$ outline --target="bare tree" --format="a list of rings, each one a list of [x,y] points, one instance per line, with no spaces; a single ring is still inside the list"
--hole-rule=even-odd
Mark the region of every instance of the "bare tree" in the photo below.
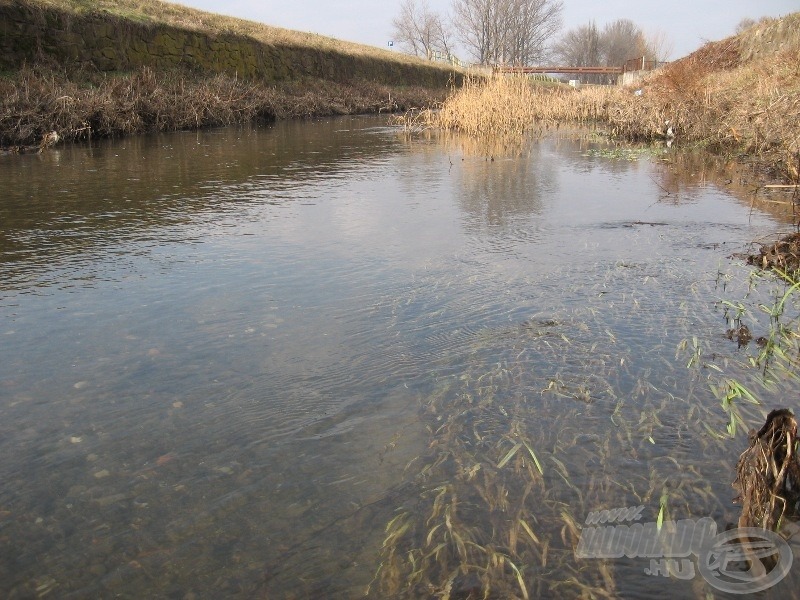
[[[671,52],[671,45],[664,33],[645,35],[635,23],[626,19],[620,19],[605,26],[602,32],[598,32],[594,23],[571,30],[565,33],[553,47],[554,54],[568,66],[621,66],[631,59],[643,59],[647,62],[664,62]],[[593,77],[585,76],[580,78],[585,82],[608,82],[608,76]]]
[[[453,0],[453,18],[454,26],[461,41],[467,52],[481,65],[490,62],[495,31],[493,25],[496,20],[495,0]]]
[[[603,57],[602,42],[600,33],[595,23],[591,23],[568,31],[553,45],[553,53],[558,60],[567,66],[595,66],[600,65]]]
[[[666,33],[662,30],[656,30],[644,35],[646,50],[645,54],[650,57],[658,63],[662,63],[668,61],[673,51],[674,46],[672,41]]]
[[[602,36],[595,23],[591,22],[587,25],[581,26],[566,32],[554,45],[552,51],[557,60],[567,66],[581,67],[586,66],[601,66],[603,59],[604,53]],[[596,75],[583,75],[578,78],[585,83],[600,82],[601,77]]]
[[[500,64],[526,65],[541,59],[545,52],[547,42],[561,27],[562,0],[453,0],[453,19],[454,27],[460,40],[473,59],[482,64],[494,63]]]
[[[646,50],[642,30],[634,23],[627,19],[619,19],[605,26],[602,36],[603,37],[604,55],[603,61],[606,66],[621,66],[629,59],[644,56]]]
[[[561,15],[562,5],[560,1],[548,0],[510,0],[507,7],[508,15],[506,23],[504,46],[504,52],[507,63],[520,66],[540,61],[545,54],[547,42],[557,33],[561,26]]]
[[[424,0],[418,4],[415,0],[403,0],[400,6],[400,13],[393,21],[394,37],[405,50],[415,55],[431,59],[436,51],[449,56],[451,52],[450,31],[443,19],[436,13],[430,10]]]

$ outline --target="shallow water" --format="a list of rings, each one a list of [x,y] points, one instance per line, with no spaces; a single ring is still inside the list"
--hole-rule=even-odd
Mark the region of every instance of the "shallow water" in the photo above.
[[[142,137],[57,149],[38,156],[0,157],[0,594],[6,597],[313,598],[362,596],[378,570],[390,521],[400,513],[425,525],[425,493],[459,474],[444,462],[420,478],[443,444],[495,469],[512,446],[507,428],[523,425],[543,469],[534,496],[521,501],[536,513],[557,567],[529,564],[522,570],[540,596],[573,596],[555,584],[599,563],[574,558],[574,539],[563,533],[565,509],[580,524],[591,510],[642,504],[646,521],[655,521],[664,485],[670,490],[671,518],[714,518],[720,531],[738,518],[729,482],[746,437],[717,440],[707,430],[724,431],[728,417],[711,389],[730,376],[756,390],[765,407],[741,407],[750,427],[794,388],[787,382],[763,389],[743,350],[724,336],[728,325],[716,300],[746,295],[748,270],[730,255],[788,226],[787,221],[738,197],[705,166],[687,164],[666,148],[621,152],[591,133],[553,134],[505,155],[477,151],[459,139],[407,139],[374,118],[345,118],[313,123],[282,123],[265,129],[229,129]],[[703,581],[647,576],[642,558],[610,561],[619,596],[631,598],[701,594]],[[690,354],[676,349],[693,335],[714,369],[686,368]],[[491,398],[492,409],[460,413],[467,398]],[[796,582],[791,576],[764,593],[784,597]],[[497,467],[513,497],[515,479]],[[482,520],[478,500],[464,511]]]

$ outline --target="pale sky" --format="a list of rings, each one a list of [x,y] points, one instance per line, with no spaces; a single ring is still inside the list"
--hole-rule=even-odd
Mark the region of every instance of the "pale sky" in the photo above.
[[[607,23],[623,18],[631,20],[647,33],[662,32],[672,45],[671,59],[680,58],[700,47],[705,41],[718,40],[733,34],[738,23],[746,17],[757,19],[763,16],[776,17],[800,11],[800,0],[562,0],[564,6],[563,17],[563,31],[594,21],[601,29]],[[179,4],[217,13],[248,19],[275,26],[320,34],[345,40],[386,48],[392,37],[392,19],[398,14],[399,0],[181,0]],[[427,0],[428,6],[443,15],[450,15],[451,0]]]

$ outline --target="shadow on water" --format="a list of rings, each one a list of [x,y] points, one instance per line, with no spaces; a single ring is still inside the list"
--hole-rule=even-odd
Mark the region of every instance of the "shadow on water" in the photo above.
[[[586,132],[556,134],[501,152],[475,151],[465,139],[405,138],[373,118],[346,118],[313,123],[282,123],[266,129],[226,129],[104,142],[0,162],[0,255],[0,590],[6,597],[254,598],[449,597],[612,597],[698,596],[710,590],[700,575],[687,580],[649,576],[645,558],[576,558],[582,527],[592,511],[641,505],[643,520],[713,518],[720,531],[738,518],[730,487],[736,458],[747,443],[740,426],[734,437],[721,436],[729,417],[719,404],[729,378],[758,391],[766,409],[792,393],[792,383],[776,382],[768,390],[748,361],[748,351],[725,338],[727,323],[715,300],[750,295],[748,269],[728,256],[790,222],[785,214],[763,212],[703,164],[662,149],[620,148]],[[740,402],[739,417],[754,427],[766,410]],[[797,580],[790,576],[769,592],[783,595]]]

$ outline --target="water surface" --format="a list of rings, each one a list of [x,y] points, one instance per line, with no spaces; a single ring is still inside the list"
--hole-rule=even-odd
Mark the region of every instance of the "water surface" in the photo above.
[[[577,590],[556,585],[575,576],[590,586],[603,582],[599,562],[576,560],[567,521],[582,523],[589,510],[643,504],[645,519],[655,521],[661,495],[667,493],[673,518],[714,518],[720,530],[738,518],[729,482],[746,437],[717,440],[708,431],[724,431],[728,417],[713,390],[731,376],[756,389],[765,404],[786,404],[787,383],[763,390],[742,349],[725,337],[727,324],[717,300],[745,296],[747,270],[732,254],[788,226],[779,216],[756,209],[700,166],[687,164],[665,149],[621,153],[593,134],[559,134],[532,141],[509,154],[480,151],[457,139],[407,139],[374,118],[346,118],[312,123],[282,123],[265,129],[227,129],[142,137],[59,148],[37,156],[0,156],[0,592],[4,597],[251,598],[345,598],[386,594],[387,524],[399,514],[415,525],[397,540],[405,552],[424,540],[432,523],[430,490],[469,485],[458,469],[483,464],[519,500],[519,457],[497,467],[517,439],[529,439],[543,470],[520,506],[538,516],[536,529],[547,542],[549,562],[534,543],[522,571],[534,596],[573,597]],[[608,562],[619,596],[646,598],[699,592],[704,581],[646,576],[644,558]],[[490,522],[509,507],[482,507],[479,493],[468,492],[462,519]],[[691,353],[675,351],[692,336],[716,369],[685,368]],[[766,410],[744,407],[741,412],[753,427]],[[453,597],[469,597],[470,581],[457,579]],[[476,529],[476,544],[500,543]],[[792,577],[768,592],[786,595]],[[395,593],[431,594],[422,587]]]

